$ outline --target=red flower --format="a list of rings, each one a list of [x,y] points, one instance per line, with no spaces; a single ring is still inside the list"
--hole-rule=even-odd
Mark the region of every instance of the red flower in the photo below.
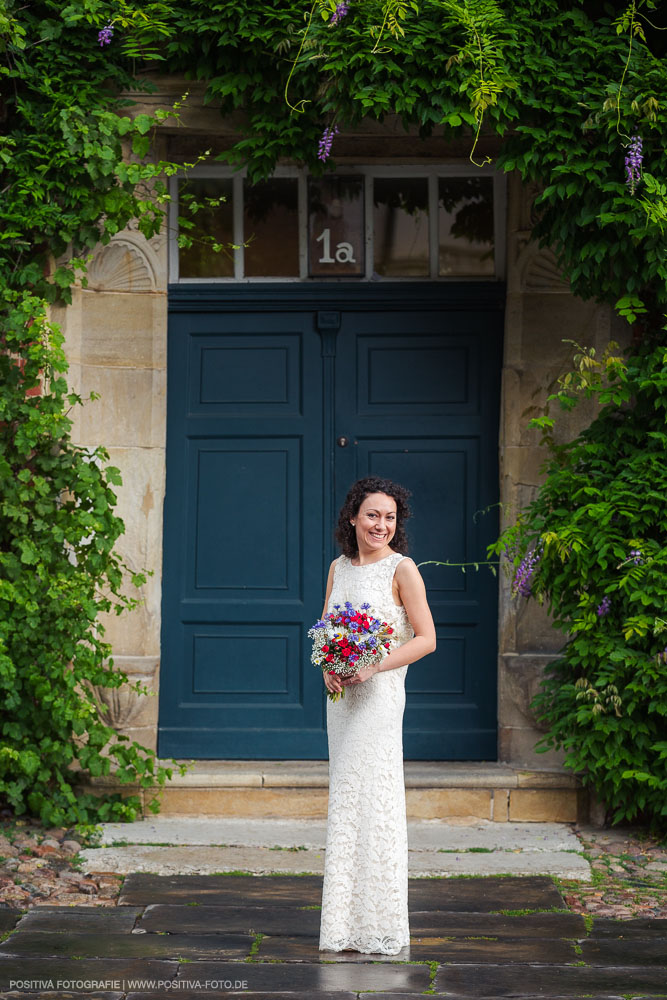
[[[335,657],[331,654],[328,654],[326,657],[326,661],[328,662],[332,662],[334,658]]]
[[[327,645],[325,645],[322,647],[322,651],[327,652],[329,651],[329,646]]]

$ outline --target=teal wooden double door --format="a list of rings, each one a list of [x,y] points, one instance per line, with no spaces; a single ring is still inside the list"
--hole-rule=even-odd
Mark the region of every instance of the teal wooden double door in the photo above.
[[[498,421],[503,299],[497,285],[432,286],[411,284],[378,287],[360,285],[256,286],[252,289],[178,286],[171,292],[168,352],[168,412],[159,729],[159,755],[194,758],[321,759],[327,757],[325,696],[319,670],[311,665],[307,628],[321,615],[327,567],[336,552],[332,533],[337,511],[352,481],[369,473],[393,478],[412,490],[414,518],[407,524],[413,559],[463,563],[481,559],[498,530]],[[408,669],[404,738],[405,759],[496,759],[497,581],[487,568],[463,573],[459,568],[429,565],[422,568],[438,633],[438,651]]]

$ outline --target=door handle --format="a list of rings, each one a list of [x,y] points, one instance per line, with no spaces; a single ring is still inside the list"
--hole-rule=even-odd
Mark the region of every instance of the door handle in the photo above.
[[[339,436],[337,439],[337,445],[342,448],[349,446],[349,438],[345,436]]]

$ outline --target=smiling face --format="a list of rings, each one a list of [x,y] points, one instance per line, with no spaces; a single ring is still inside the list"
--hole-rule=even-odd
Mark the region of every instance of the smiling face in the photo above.
[[[388,548],[395,534],[397,522],[397,508],[396,501],[391,497],[382,493],[374,493],[367,496],[362,502],[356,516],[350,520],[355,529],[359,555],[381,554]]]

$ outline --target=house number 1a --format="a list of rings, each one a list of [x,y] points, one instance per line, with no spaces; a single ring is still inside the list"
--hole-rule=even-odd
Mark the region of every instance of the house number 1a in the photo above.
[[[335,256],[331,257],[331,236],[329,228],[325,228],[320,235],[316,238],[316,242],[322,243],[322,255],[319,259],[319,264],[350,263],[356,263],[353,248],[351,244],[347,242],[340,242],[336,244]]]

